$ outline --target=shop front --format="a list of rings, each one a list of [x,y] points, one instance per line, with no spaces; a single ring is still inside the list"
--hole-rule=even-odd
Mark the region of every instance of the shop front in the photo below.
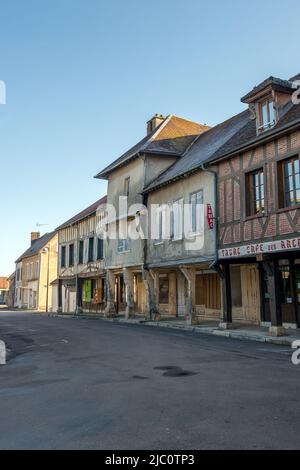
[[[270,242],[237,246],[219,250],[219,262],[223,279],[224,319],[226,323],[238,322],[255,323],[264,326],[294,328],[300,327],[300,237],[286,240],[278,240]]]

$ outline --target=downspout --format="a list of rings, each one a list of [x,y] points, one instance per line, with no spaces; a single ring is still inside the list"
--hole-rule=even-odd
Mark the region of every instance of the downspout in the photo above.
[[[200,167],[202,171],[210,173],[214,175],[214,190],[215,212],[215,218],[214,216],[215,224],[215,230],[214,251],[214,260],[209,266],[210,269],[214,269],[218,272],[218,244],[219,226],[218,221],[219,223],[219,215],[218,206],[219,208],[218,200],[217,179],[217,172],[216,170],[208,169],[203,162],[200,166]]]

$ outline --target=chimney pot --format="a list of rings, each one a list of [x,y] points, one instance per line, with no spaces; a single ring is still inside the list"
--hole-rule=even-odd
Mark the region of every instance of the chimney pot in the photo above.
[[[31,245],[32,245],[34,241],[40,238],[40,232],[31,232]]]
[[[165,119],[165,117],[161,114],[155,114],[147,123],[147,135],[148,135],[156,129]]]

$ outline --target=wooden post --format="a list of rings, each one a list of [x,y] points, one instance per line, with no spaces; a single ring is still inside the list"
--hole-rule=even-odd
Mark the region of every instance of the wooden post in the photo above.
[[[107,289],[106,290],[107,299],[106,300],[106,306],[104,314],[107,317],[116,315],[116,310],[114,300],[114,291],[115,279],[115,275],[111,270],[107,270],[106,285]]]
[[[126,318],[134,317],[134,311],[133,290],[133,274],[131,270],[127,268],[123,268],[124,277],[124,281],[126,288],[126,297],[127,299],[126,310],[125,314]]]
[[[187,319],[189,324],[191,325],[195,323],[196,323],[195,306],[195,280],[196,276],[195,273],[195,269],[189,269],[185,267],[180,267],[180,269],[186,279],[188,288],[187,297],[187,314],[188,318]]]
[[[268,279],[267,283],[268,287],[269,298],[270,304],[271,326],[269,331],[272,336],[282,336],[285,334],[285,330],[282,325],[282,314],[280,297],[279,282],[279,277],[278,262],[279,261],[275,260],[263,262],[263,266],[267,274]]]
[[[232,327],[232,304],[231,283],[230,270],[230,266],[227,262],[226,264],[224,264],[221,272],[222,290],[222,320],[218,327],[223,329],[227,329]]]
[[[155,318],[153,319],[158,319],[160,318],[159,307],[159,272],[153,269],[149,270],[152,279],[153,281],[153,293],[152,297],[153,297],[152,308],[151,315]]]

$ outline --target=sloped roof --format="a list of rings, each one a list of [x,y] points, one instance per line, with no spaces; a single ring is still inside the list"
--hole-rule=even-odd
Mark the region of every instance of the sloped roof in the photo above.
[[[147,186],[144,192],[150,191],[172,180],[182,176],[192,171],[197,168],[208,159],[241,129],[244,128],[250,119],[250,112],[247,110],[212,128],[198,137],[180,160],[176,161],[173,165],[166,170],[157,178]]]
[[[254,96],[265,88],[271,85],[274,87],[278,87],[288,89],[288,90],[292,89],[292,81],[288,80],[284,80],[276,77],[271,76],[262,82],[258,85],[254,87],[251,91],[241,98],[241,102],[246,102]],[[295,79],[294,76],[292,80]]]
[[[8,279],[7,277],[0,277],[0,289],[7,289],[9,288],[9,284]]]
[[[237,152],[245,146],[254,144],[269,137],[294,124],[300,123],[300,105],[295,105],[288,103],[283,110],[283,114],[277,123],[273,128],[258,135],[256,131],[256,123],[248,109],[224,122],[212,128],[198,137],[180,160],[176,162],[145,188],[144,193],[149,192],[199,168],[202,164],[211,163],[232,153]]]
[[[138,155],[138,153],[145,153],[171,155],[180,157],[188,147],[200,133],[207,131],[209,127],[205,125],[196,123],[170,114],[157,128],[122,155],[111,164],[98,173],[95,177],[106,179],[111,172],[127,163]]]
[[[107,201],[107,196],[104,196],[85,209],[80,212],[65,222],[56,229],[56,230],[60,230],[67,227],[72,225],[94,214],[96,214],[97,209],[101,204],[105,204]]]
[[[50,232],[35,240],[32,244],[16,261],[16,263],[20,262],[24,258],[32,256],[36,254],[56,235],[57,231],[56,230],[51,232]]]

